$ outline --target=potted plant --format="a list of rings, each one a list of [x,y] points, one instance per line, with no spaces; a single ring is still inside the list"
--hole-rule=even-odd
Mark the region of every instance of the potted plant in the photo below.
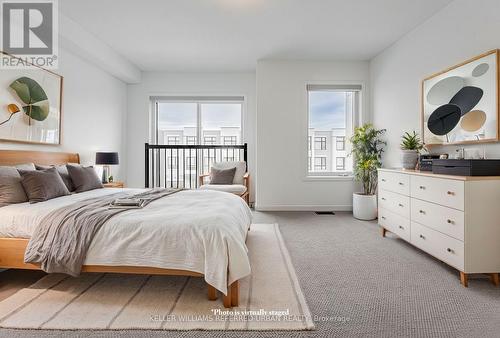
[[[402,152],[401,157],[401,161],[403,169],[415,169],[418,159],[419,152],[423,148],[423,144],[420,139],[417,133],[414,130],[411,135],[408,131],[402,137],[401,145],[400,145]]]
[[[353,136],[350,139],[352,149],[350,154],[354,156],[355,163],[353,170],[354,176],[356,180],[361,182],[362,188],[362,192],[355,192],[353,195],[353,214],[355,218],[363,220],[372,220],[377,218],[377,200],[376,196],[377,184],[377,168],[381,168],[381,156],[383,152],[383,147],[387,143],[380,138],[385,133],[386,129],[377,130],[370,124],[366,124],[362,126],[355,128]]]

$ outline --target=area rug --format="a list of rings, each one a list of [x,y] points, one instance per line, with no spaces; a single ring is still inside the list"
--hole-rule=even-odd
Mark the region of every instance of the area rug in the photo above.
[[[77,330],[78,329],[108,329],[113,330],[132,329],[182,330],[314,330],[314,324],[277,224],[253,224],[247,238],[252,274],[240,282],[240,306],[229,309],[223,308],[221,293],[217,301],[209,301],[207,297],[207,286],[202,278],[178,276],[162,276],[84,273],[78,279],[59,274],[48,275],[29,287],[21,290],[0,303],[0,328]]]

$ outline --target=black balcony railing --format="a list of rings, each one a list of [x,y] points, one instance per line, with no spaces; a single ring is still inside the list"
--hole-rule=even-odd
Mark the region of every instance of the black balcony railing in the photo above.
[[[212,164],[216,162],[237,161],[243,161],[247,162],[247,144],[239,145],[156,145],[145,143],[145,187],[183,188],[190,189],[194,189],[198,187],[198,178],[200,174],[208,173]]]

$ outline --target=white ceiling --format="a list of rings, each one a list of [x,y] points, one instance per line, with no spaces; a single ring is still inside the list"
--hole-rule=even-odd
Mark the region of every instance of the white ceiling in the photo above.
[[[60,10],[67,16],[93,34],[144,71],[246,71],[255,69],[256,61],[260,59],[354,60],[369,60],[452,1],[447,0],[222,0],[64,0],[59,2]]]

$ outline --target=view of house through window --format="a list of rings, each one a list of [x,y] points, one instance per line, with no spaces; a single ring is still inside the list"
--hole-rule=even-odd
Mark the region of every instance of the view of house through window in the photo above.
[[[308,135],[308,171],[310,175],[350,175],[352,171],[352,157],[348,156],[350,149],[348,141],[352,134],[353,130],[353,120],[359,109],[359,105],[361,86],[353,85],[340,86],[338,85],[307,85],[308,97],[308,114],[309,118]]]
[[[173,98],[166,97],[154,99],[155,117],[156,144],[175,145],[194,145],[216,146],[220,145],[229,146],[242,144],[242,121],[243,97],[195,97],[189,98],[177,97]],[[166,168],[167,178],[166,186],[178,186],[179,181],[188,186],[193,186],[198,175],[209,172],[211,166],[214,162],[239,160],[239,153],[233,149],[219,149],[216,153],[215,149],[196,149],[168,149],[165,154],[159,154],[158,162],[162,173]]]

